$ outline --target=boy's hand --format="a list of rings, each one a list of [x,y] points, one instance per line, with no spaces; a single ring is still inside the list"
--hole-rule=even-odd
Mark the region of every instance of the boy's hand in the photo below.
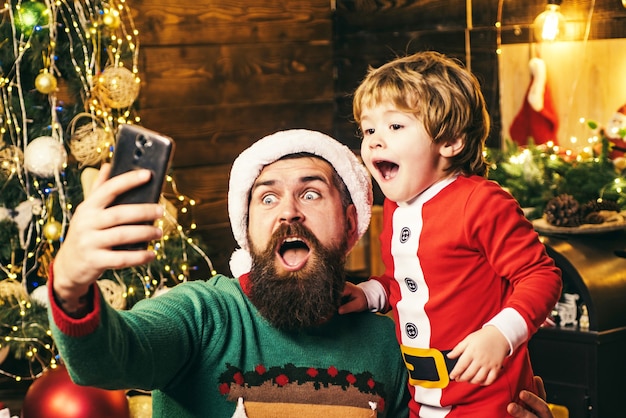
[[[359,312],[368,310],[368,304],[366,296],[364,292],[361,288],[354,284],[349,282],[346,282],[342,296],[343,296],[342,300],[343,302],[338,311],[340,314],[344,314],[352,312]]]
[[[457,363],[450,374],[450,379],[459,382],[468,382],[473,384],[488,385],[494,382],[498,375],[504,360],[509,352],[509,346],[508,342],[501,332],[494,326],[489,325],[469,335],[456,346],[447,356],[452,359],[458,358]]]

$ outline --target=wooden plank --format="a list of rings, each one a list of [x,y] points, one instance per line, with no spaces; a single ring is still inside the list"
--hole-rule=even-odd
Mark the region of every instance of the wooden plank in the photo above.
[[[333,98],[333,72],[332,47],[330,43],[301,43],[292,42],[281,44],[237,45],[212,46],[202,45],[171,47],[152,47],[143,49],[142,84],[140,95],[140,109],[159,108],[176,108],[211,104],[236,103],[252,104],[291,101],[296,102],[315,101]]]
[[[162,45],[211,44],[215,45],[241,43],[282,42],[291,42],[332,39],[331,10],[329,0],[237,0],[221,1],[209,0],[187,1],[182,3],[178,0],[134,0],[131,6],[134,11],[134,20],[139,31],[143,45]]]
[[[465,0],[451,0],[447,1],[433,0],[374,0],[370,1],[348,0],[336,0],[336,22],[335,29],[335,34],[359,32],[357,31],[373,32],[394,30],[398,32],[404,32],[408,30],[431,30],[455,27],[464,28],[466,11]]]
[[[272,104],[200,106],[181,109],[177,111],[167,108],[142,110],[142,124],[173,137],[176,143],[176,151],[174,155],[173,167],[178,168],[231,163],[239,153],[261,137],[280,130],[301,128],[316,130],[332,135],[334,103],[330,100],[316,102],[289,102]]]
[[[190,216],[186,218],[188,222],[190,217],[198,226],[197,230],[193,232],[190,236],[198,236],[203,244],[203,248],[219,272],[227,273],[228,260],[232,251],[236,246],[231,232],[227,208],[227,199],[228,181],[231,164],[223,164],[214,166],[198,167],[191,169],[182,168],[173,170],[172,175],[176,184],[178,191],[189,198],[193,199],[197,202]]]
[[[357,133],[357,126],[353,123],[352,112],[352,94],[366,74],[368,67],[377,67],[397,57],[414,53],[421,50],[436,50],[465,61],[465,30],[450,30],[439,33],[415,31],[398,33],[393,31],[371,33],[367,32],[345,33],[335,40],[335,60],[337,71],[337,81],[335,89],[335,102],[336,106],[334,126],[334,135],[352,149],[360,149],[360,139]]]

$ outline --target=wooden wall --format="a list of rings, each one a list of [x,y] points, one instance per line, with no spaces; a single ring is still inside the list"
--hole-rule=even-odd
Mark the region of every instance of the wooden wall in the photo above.
[[[331,134],[333,109],[332,15],[328,0],[230,0],[226,1],[204,0],[185,1],[175,0],[132,0],[131,8],[136,9],[135,24],[140,32],[143,82],[139,100],[139,110],[143,125],[170,135],[176,140],[177,146],[174,162],[174,178],[181,192],[200,201],[194,213],[199,233],[218,272],[229,274],[228,259],[235,246],[230,229],[226,205],[228,179],[231,163],[240,152],[259,138],[275,131],[294,127],[315,129]]]
[[[194,215],[204,243],[219,272],[229,273],[228,259],[235,246],[230,229],[226,207],[228,177],[231,163],[239,153],[258,138],[278,130],[290,128],[307,128],[329,133],[356,150],[360,147],[355,128],[351,120],[351,94],[369,66],[378,66],[398,55],[430,48],[457,57],[466,63],[480,80],[493,122],[489,145],[499,147],[501,136],[497,46],[501,43],[525,42],[530,22],[545,6],[545,0],[229,0],[130,0],[129,5],[135,12],[135,23],[140,32],[142,87],[139,99],[139,111],[144,125],[174,137],[178,144],[174,164],[174,176],[181,192],[200,201]],[[624,9],[618,0],[595,0],[595,16],[592,37],[624,37]],[[582,17],[593,0],[568,0],[562,9]],[[500,15],[503,23],[503,30],[495,30]]]

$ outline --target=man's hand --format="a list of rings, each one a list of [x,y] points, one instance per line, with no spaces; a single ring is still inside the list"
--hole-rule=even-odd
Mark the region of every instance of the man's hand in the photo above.
[[[507,408],[507,412],[515,418],[553,418],[553,415],[547,403],[545,402],[546,394],[542,379],[538,376],[534,376],[535,384],[538,391],[538,395],[536,395],[531,392],[524,390],[520,392],[520,403],[510,403]]]
[[[510,350],[508,342],[502,333],[494,326],[487,326],[469,335],[457,345],[447,356],[452,359],[458,358],[457,364],[450,373],[450,379],[459,382],[468,382],[473,384],[488,385],[494,382],[498,375],[502,366],[504,360]]]
[[[341,306],[339,307],[338,311],[340,314],[344,314],[352,312],[359,312],[368,310],[368,305],[366,296],[364,292],[361,288],[354,284],[349,282],[346,282],[342,296],[343,301]]]
[[[157,204],[131,204],[108,207],[117,196],[148,181],[151,173],[146,170],[136,170],[107,180],[111,166],[104,164],[90,194],[77,208],[71,220],[67,234],[55,258],[53,266],[53,290],[59,304],[67,313],[74,313],[84,305],[85,297],[92,283],[96,281],[105,270],[125,268],[146,263],[154,259],[154,252],[145,250],[121,251],[112,250],[114,246],[157,239],[162,235],[160,229],[152,225],[141,225],[142,221],[152,223],[163,215],[163,208]]]

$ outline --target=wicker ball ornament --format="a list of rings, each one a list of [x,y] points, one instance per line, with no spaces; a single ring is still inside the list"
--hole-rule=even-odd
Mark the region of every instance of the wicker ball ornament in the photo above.
[[[17,172],[24,163],[24,156],[22,151],[18,146],[10,145],[0,149],[0,171],[7,176],[14,172]]]
[[[116,282],[112,280],[108,279],[99,279],[97,283],[103,296],[112,307],[119,310],[122,310],[126,308],[126,299],[124,298],[125,288]]]
[[[118,109],[130,107],[138,97],[140,84],[138,79],[131,71],[124,67],[107,67],[100,75],[97,80],[94,90],[95,94],[103,104],[111,108]]]
[[[77,128],[73,133],[69,146],[72,154],[80,164],[82,166],[94,166],[98,165],[108,157],[109,148],[114,142],[114,138],[112,133],[98,126],[94,126],[91,124],[86,124]]]

